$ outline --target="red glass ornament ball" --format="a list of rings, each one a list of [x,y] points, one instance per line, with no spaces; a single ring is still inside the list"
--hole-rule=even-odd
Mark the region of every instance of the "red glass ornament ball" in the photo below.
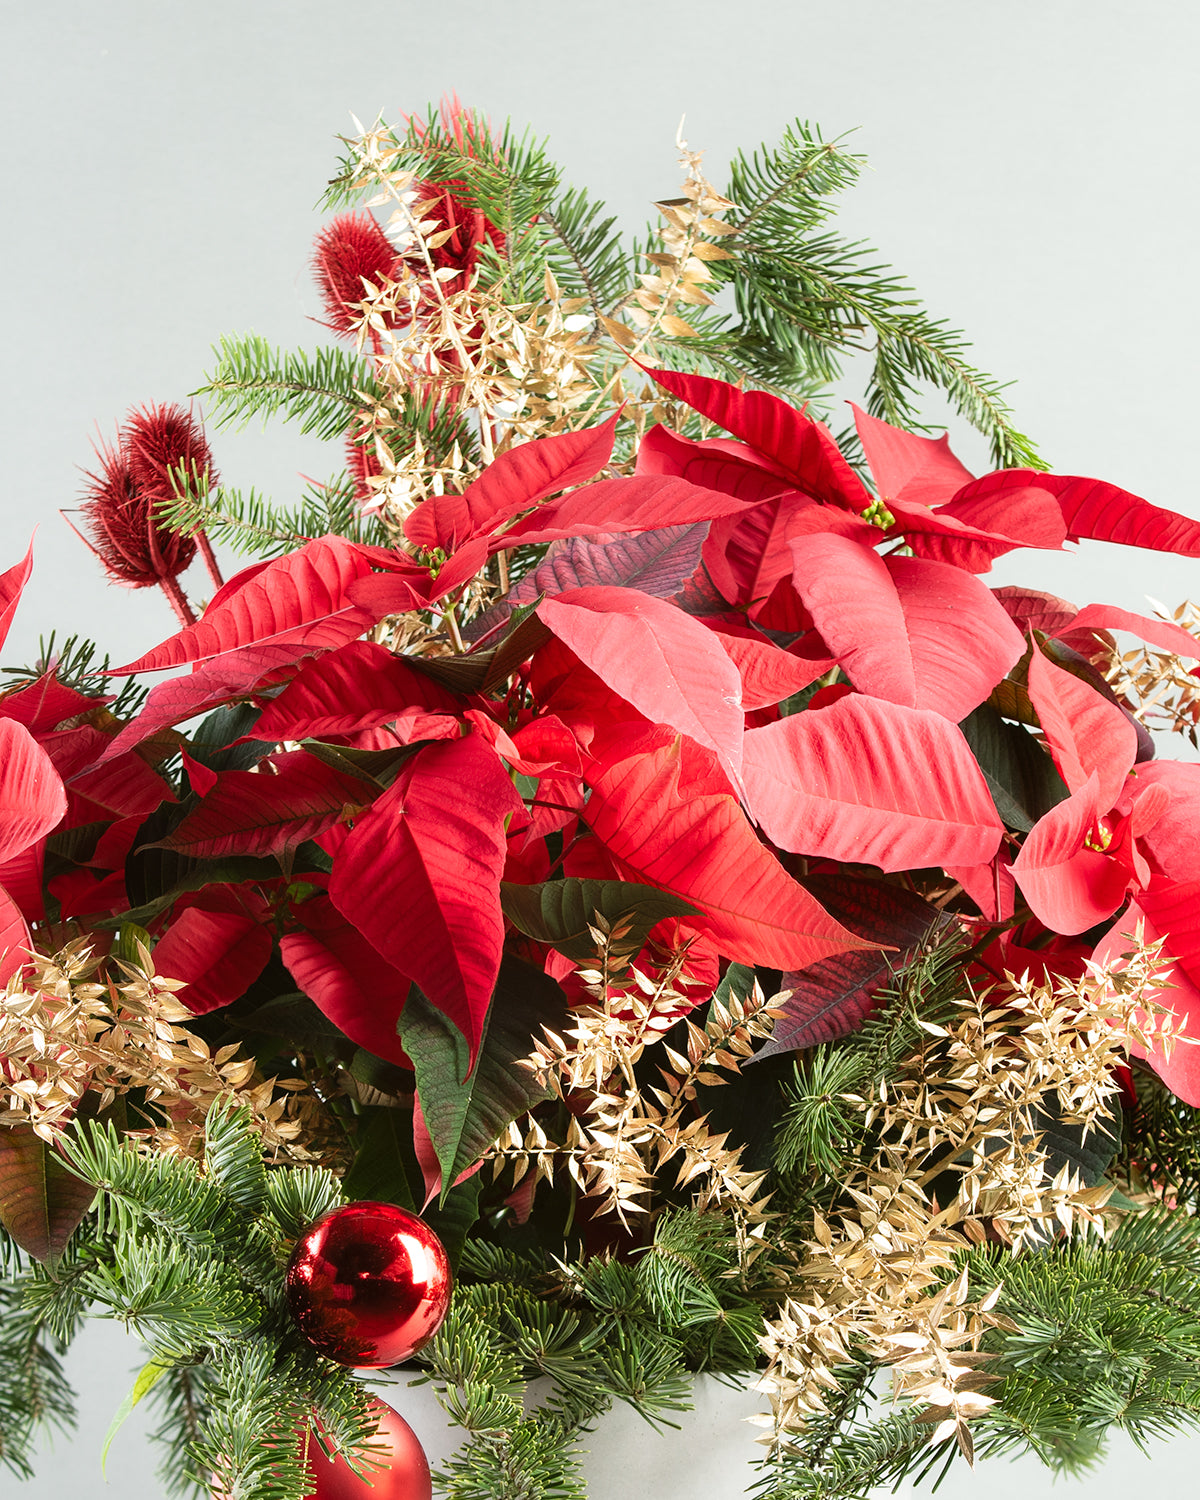
[[[444,1247],[426,1223],[407,1211],[391,1204],[365,1201],[338,1208],[317,1221],[297,1242],[286,1275],[286,1291],[291,1311],[301,1332],[322,1354],[346,1366],[378,1368],[401,1363],[433,1337],[446,1315],[452,1290],[452,1275]]]
[[[372,1457],[386,1466],[381,1468],[364,1466],[364,1477],[359,1477],[343,1457],[327,1458],[314,1437],[308,1433],[304,1457],[313,1476],[313,1488],[308,1491],[305,1500],[432,1500],[432,1480],[426,1456],[414,1432],[399,1414],[377,1398],[372,1398],[371,1406],[378,1416],[378,1425],[372,1439]],[[226,1492],[213,1490],[212,1500],[228,1500]]]
[[[379,1424],[372,1442],[376,1450],[373,1455],[385,1463],[387,1467],[378,1469],[364,1466],[364,1477],[357,1476],[344,1458],[327,1459],[312,1434],[308,1439],[305,1457],[314,1475],[314,1486],[307,1500],[431,1500],[432,1486],[429,1464],[419,1441],[411,1428],[398,1413],[380,1400],[372,1403],[379,1413]]]

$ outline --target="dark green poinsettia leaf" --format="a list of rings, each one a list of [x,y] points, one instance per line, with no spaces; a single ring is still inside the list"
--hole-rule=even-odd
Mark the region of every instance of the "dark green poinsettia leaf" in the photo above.
[[[398,746],[394,749],[379,749],[371,750],[331,744],[315,739],[307,739],[301,742],[304,749],[315,758],[335,770],[355,776],[377,789],[386,789],[394,779],[401,765],[416,752],[417,746]]]
[[[1094,1186],[1101,1181],[1120,1147],[1122,1132],[1122,1114],[1119,1098],[1108,1101],[1114,1117],[1100,1120],[1086,1133],[1082,1124],[1063,1120],[1055,1098],[1051,1099],[1049,1107],[1034,1112],[1032,1122],[1041,1139],[1041,1146],[1047,1153],[1046,1169],[1048,1176],[1054,1177],[1066,1166],[1081,1176],[1084,1186]]]
[[[856,935],[886,946],[883,950],[859,950],[837,955],[781,977],[780,989],[792,991],[769,1039],[756,1055],[756,1059],[829,1041],[859,1029],[877,1005],[877,998],[895,971],[942,917],[934,907],[903,887],[851,874],[808,877],[803,884],[830,914]]]
[[[343,1182],[343,1189],[348,1199],[388,1202],[415,1212],[419,1211],[412,1185],[420,1182],[420,1174],[412,1144],[412,1114],[406,1109],[373,1106],[365,1109],[358,1115],[358,1146],[352,1165]]]
[[[551,632],[534,613],[538,601],[513,612],[511,626],[499,644],[462,655],[446,657],[406,658],[413,668],[452,691],[466,693],[488,692],[503,682],[536,650],[551,638]]]
[[[214,772],[249,769],[276,747],[272,742],[242,738],[250,733],[261,715],[262,709],[248,703],[223,705],[210,713],[188,737],[188,749],[192,759]]]
[[[35,1134],[31,1125],[22,1123],[0,1129],[0,1221],[19,1246],[40,1263],[52,1262],[58,1258],[95,1199],[96,1189],[70,1172],[52,1147]]]
[[[178,855],[173,851],[154,848],[131,856],[126,866],[127,889],[129,885],[130,861],[138,860],[137,888],[142,899],[140,904],[117,916],[95,920],[91,924],[99,929],[118,928],[130,923],[144,925],[172,904],[180,895],[210,885],[279,879],[280,863],[274,859],[240,855],[202,861]]]
[[[586,963],[595,956],[595,943],[588,930],[597,912],[612,924],[623,918],[631,918],[630,941],[641,945],[652,927],[665,918],[693,914],[696,908],[675,896],[632,882],[568,878],[529,886],[506,883],[501,884],[501,904],[505,915],[525,935],[550,945],[574,961]]]
[[[1034,823],[1069,793],[1051,758],[1042,745],[1025,729],[1018,724],[1007,722],[994,707],[984,702],[959,725],[980,767],[999,814],[1008,828],[1020,832],[1030,832]]]
[[[441,1201],[444,1205],[456,1177],[477,1161],[511,1121],[548,1096],[529,1071],[519,1066],[544,1026],[560,1032],[567,1020],[568,1002],[559,985],[542,971],[511,956],[504,957],[490,1005],[474,1067],[468,1075],[468,1044],[454,1024],[413,986],[401,1016],[400,1034],[403,1047],[415,1065],[418,1098],[442,1174]]]
[[[479,1216],[479,1200],[482,1188],[481,1177],[477,1174],[447,1190],[441,1204],[432,1204],[421,1214],[438,1237],[446,1250],[452,1270],[456,1270],[468,1235]]]

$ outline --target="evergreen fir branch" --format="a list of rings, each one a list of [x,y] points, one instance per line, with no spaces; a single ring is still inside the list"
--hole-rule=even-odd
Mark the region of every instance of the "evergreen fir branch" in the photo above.
[[[776,148],[761,146],[748,157],[740,151],[731,162],[729,196],[743,215],[733,225],[740,236],[755,230],[758,223],[778,205],[787,205],[802,233],[813,230],[834,211],[826,200],[856,183],[867,158],[842,150],[842,136],[826,143],[817,126],[798,119],[786,127]]]
[[[431,109],[424,124],[414,121],[398,142],[400,152],[393,169],[414,171],[421,181],[435,184],[452,183],[455,196],[465,205],[481,212],[508,237],[518,237],[550,206],[560,186],[561,170],[547,155],[547,143],[527,130],[518,133],[509,121],[496,133],[482,115],[473,115],[472,143],[466,149],[454,133],[447,130]]]
[[[857,1049],[822,1044],[799,1056],[794,1065],[794,1081],[784,1089],[784,1107],[778,1124],[774,1147],[775,1168],[783,1175],[818,1172],[836,1177],[852,1138],[861,1131],[860,1110],[845,1098],[856,1091],[863,1082],[866,1057]]]
[[[376,517],[364,515],[353,482],[344,474],[322,486],[309,482],[298,505],[292,508],[277,505],[254,490],[244,492],[231,486],[184,488],[162,506],[160,514],[164,524],[177,531],[204,530],[212,539],[238,553],[270,558],[283,555],[319,537],[333,532],[359,544],[387,545],[386,533]]]
[[[733,287],[740,323],[734,333],[736,347],[754,376],[787,384],[837,380],[845,354],[873,346],[875,358],[867,397],[870,411],[901,427],[920,427],[914,382],[920,380],[944,391],[964,417],[989,438],[997,466],[1043,466],[1029,440],[1014,428],[1000,385],[968,363],[964,337],[924,312],[910,284],[879,259],[871,246],[820,228],[832,212],[831,196],[853,184],[863,163],[799,120],[786,131],[778,147],[734,158],[728,195],[744,212],[737,226],[738,260],[714,263],[715,279]]]
[[[482,1436],[452,1457],[435,1475],[438,1492],[450,1500],[586,1500],[586,1487],[579,1465],[579,1451],[564,1442],[563,1434],[555,1426],[533,1418],[519,1419],[509,1428]]]
[[[295,1240],[317,1220],[341,1205],[345,1200],[339,1181],[331,1172],[321,1168],[306,1166],[267,1174],[267,1193],[271,1212],[285,1240]]]
[[[975,1286],[1001,1286],[998,1308],[1011,1323],[987,1335],[985,1346],[996,1356],[987,1369],[1003,1378],[998,1403],[982,1419],[980,1452],[1009,1452],[1024,1444],[1057,1469],[1073,1473],[1097,1460],[1107,1432],[1119,1427],[1143,1447],[1152,1439],[1200,1425],[1200,1237],[1182,1214],[1131,1215],[1106,1244],[1090,1233],[1045,1248],[1039,1255],[1014,1259],[989,1251],[975,1251],[967,1259]]]
[[[301,1458],[300,1435],[308,1416],[303,1393],[283,1380],[271,1349],[264,1343],[253,1341],[215,1350],[207,1404],[197,1437],[188,1445],[189,1475],[198,1485],[217,1488],[239,1500],[302,1500],[310,1491],[309,1477]]]
[[[268,1175],[262,1156],[261,1144],[252,1131],[249,1107],[235,1107],[229,1102],[218,1098],[209,1109],[205,1124],[204,1169],[209,1178],[220,1185],[239,1209],[250,1215],[261,1213],[269,1204]]]
[[[273,1248],[260,1225],[250,1224],[218,1182],[202,1176],[196,1162],[159,1155],[144,1157],[122,1141],[112,1124],[81,1120],[61,1138],[61,1149],[76,1174],[103,1190],[97,1206],[99,1232],[114,1234],[119,1241],[131,1243],[143,1223],[166,1233],[195,1256],[224,1256],[258,1289],[276,1298],[279,1293],[278,1269]]]
[[[222,337],[215,351],[219,356],[216,366],[193,395],[207,398],[217,416],[217,426],[245,426],[255,415],[299,422],[301,432],[329,440],[342,436],[362,408],[382,397],[366,363],[357,355],[332,346],[312,353],[276,351],[262,337],[247,335],[240,338]]]
[[[207,1485],[200,1486],[188,1470],[188,1456],[200,1439],[208,1408],[208,1391],[212,1378],[211,1366],[203,1363],[173,1367],[153,1388],[147,1398],[161,1418],[149,1436],[162,1455],[156,1472],[169,1500],[199,1500],[212,1494]]]
[[[1176,1097],[1149,1069],[1138,1069],[1136,1102],[1124,1117],[1124,1141],[1120,1161],[1122,1171],[1134,1181],[1194,1212],[1200,1207],[1200,1112]]]
[[[632,280],[632,264],[614,215],[604,216],[606,206],[580,189],[571,189],[541,214],[541,223],[552,232],[544,241],[546,261],[565,295],[586,297],[595,320],[611,315]]]
[[[925,1472],[946,1458],[952,1459],[957,1451],[951,1438],[929,1449],[930,1428],[918,1423],[914,1410],[906,1409],[882,1419],[840,1432],[835,1441],[823,1446],[814,1460],[803,1441],[794,1450],[783,1449],[765,1464],[763,1477],[750,1490],[757,1500],[871,1500],[882,1486],[894,1485],[923,1467]]]
[[[150,1357],[160,1364],[190,1363],[214,1345],[246,1338],[261,1322],[261,1303],[243,1289],[237,1277],[214,1260],[181,1258],[177,1246],[159,1236],[146,1242],[126,1242],[120,1247],[117,1264],[96,1263],[83,1283],[90,1298],[139,1335],[150,1351]]]
[[[48,637],[39,637],[38,656],[33,664],[26,666],[0,668],[0,674],[12,678],[9,689],[31,684],[52,670],[58,681],[88,696],[111,696],[116,686],[116,696],[107,708],[116,717],[128,717],[137,714],[150,690],[131,676],[118,687],[107,674],[111,658],[107,653],[97,662],[98,645],[76,634],[69,635],[56,650],[56,631]]]
[[[65,1376],[60,1359],[66,1345],[49,1337],[38,1311],[25,1302],[22,1283],[0,1285],[0,1465],[21,1480],[33,1478],[32,1457],[39,1434],[49,1427],[69,1432],[76,1424],[76,1407],[74,1394]]]

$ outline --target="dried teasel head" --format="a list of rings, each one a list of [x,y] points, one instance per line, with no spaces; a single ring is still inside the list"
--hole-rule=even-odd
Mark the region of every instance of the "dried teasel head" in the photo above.
[[[312,261],[314,273],[323,301],[327,326],[341,336],[354,336],[361,321],[359,306],[365,298],[364,280],[377,285],[394,279],[398,255],[378,221],[368,211],[339,215],[321,230],[315,241]]]
[[[212,488],[217,485],[218,479],[208,442],[200,425],[190,413],[178,404],[163,403],[136,409],[130,412],[123,431],[123,444],[134,481],[145,493],[168,500],[177,488],[180,471],[187,480]]]
[[[82,537],[100,560],[111,582],[128,588],[161,587],[184,625],[195,619],[177,581],[196,556],[198,537],[170,529],[162,515],[162,506],[175,496],[179,475],[208,487],[217,482],[211,454],[200,425],[179,405],[160,404],[133,410],[118,435],[115,446],[98,448],[99,472],[88,472],[81,508],[87,533]],[[214,569],[206,541],[199,539]]]

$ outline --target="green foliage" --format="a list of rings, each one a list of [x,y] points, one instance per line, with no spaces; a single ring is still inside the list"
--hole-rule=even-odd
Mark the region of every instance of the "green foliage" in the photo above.
[[[1197,1127],[1199,1111],[1177,1098],[1149,1069],[1138,1069],[1136,1101],[1125,1115],[1125,1136],[1121,1159],[1122,1172],[1138,1183],[1157,1184],[1158,1190],[1176,1201],[1181,1208],[1195,1213],[1200,1206],[1200,1131]]]
[[[367,364],[359,355],[329,346],[312,353],[279,351],[254,334],[239,338],[222,337],[216,349],[219,361],[194,395],[205,397],[217,419],[217,426],[245,426],[255,415],[299,422],[301,432],[330,440],[345,433],[365,401],[380,397]]]
[[[0,1287],[0,1466],[22,1480],[32,1477],[31,1459],[40,1432],[50,1427],[67,1432],[76,1424],[75,1397],[64,1375],[60,1359],[66,1344],[49,1332],[36,1309],[28,1305],[23,1298],[24,1276]],[[6,1270],[9,1275],[21,1262],[10,1250]]]
[[[988,1372],[1002,1376],[999,1405],[988,1414],[983,1452],[1031,1447],[1050,1465],[1071,1472],[1101,1456],[1106,1432],[1123,1429],[1142,1448],[1152,1439],[1200,1427],[1200,1225],[1180,1215],[1161,1212],[1130,1217],[1106,1242],[1085,1234],[1038,1254],[1012,1259],[976,1251],[970,1258],[970,1274],[977,1289],[1002,1282],[999,1309],[1017,1325],[1016,1331],[991,1334],[987,1342],[998,1354]]]
[[[335,532],[355,542],[381,546],[386,540],[382,526],[373,516],[364,516],[352,482],[344,475],[323,485],[308,483],[297,506],[279,506],[252,490],[245,492],[224,485],[212,490],[201,484],[182,488],[160,511],[165,523],[183,532],[202,528],[210,538],[238,553],[270,558],[281,556],[320,536]]]
[[[56,650],[56,632],[52,631],[48,637],[39,636],[38,656],[31,665],[0,668],[0,674],[13,679],[3,690],[8,691],[33,683],[52,670],[58,681],[88,696],[111,696],[116,693],[107,709],[116,717],[131,717],[141,709],[150,690],[131,676],[118,685],[107,674],[111,658],[106,654],[97,662],[98,648],[96,644],[75,634],[68,636]]]
[[[482,1157],[509,1124],[547,1096],[547,1091],[520,1062],[530,1054],[530,1037],[540,1035],[542,1026],[562,1028],[568,1011],[560,986],[539,970],[507,955],[503,961],[473,1067],[469,1065],[469,1048],[453,1023],[414,988],[410,993],[401,1020],[401,1040],[415,1067],[417,1090],[443,1177],[440,1198],[443,1205],[457,1176]]]
[[[505,916],[529,937],[551,945],[580,964],[594,961],[598,940],[591,934],[598,916],[621,933],[620,944],[636,953],[643,945],[650,930],[664,918],[694,914],[695,908],[682,899],[646,886],[615,880],[591,880],[568,878],[527,885],[504,882],[501,886],[501,900]]]
[[[734,157],[727,195],[738,207],[737,261],[713,263],[717,279],[733,286],[739,321],[733,335],[735,347],[755,379],[784,387],[837,380],[847,354],[867,348],[874,355],[866,402],[871,413],[902,427],[919,426],[918,381],[944,391],[958,411],[989,438],[998,467],[1041,466],[1031,443],[1013,426],[1001,385],[969,364],[965,337],[924,312],[912,287],[864,242],[848,240],[825,226],[833,212],[832,197],[853,185],[865,160],[844,150],[840,141],[824,142],[818,129],[798,120],[787,128],[778,146]]]

